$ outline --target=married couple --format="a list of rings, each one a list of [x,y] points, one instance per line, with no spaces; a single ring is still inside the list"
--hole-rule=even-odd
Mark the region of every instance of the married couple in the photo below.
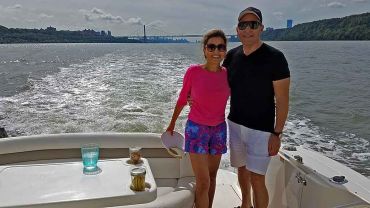
[[[238,168],[238,178],[242,193],[242,201],[241,208],[251,208],[250,186],[254,191],[255,208],[267,208],[269,200],[265,181],[265,176],[270,158],[278,153],[280,147],[282,132],[288,115],[290,75],[288,64],[282,52],[262,42],[260,37],[264,28],[261,11],[253,7],[249,7],[239,13],[236,31],[242,45],[227,52],[227,39],[223,31],[215,29],[209,31],[204,35],[202,43],[205,60],[204,64],[191,65],[187,70],[183,79],[183,85],[169,125],[166,131],[173,133],[176,121],[184,106],[189,102],[191,106],[185,129],[185,151],[189,153],[196,180],[195,203],[196,208],[211,208],[215,191],[217,173],[222,155],[227,152],[227,124],[229,130],[228,134],[231,165]],[[225,119],[225,107],[230,95],[230,112],[226,123]]]

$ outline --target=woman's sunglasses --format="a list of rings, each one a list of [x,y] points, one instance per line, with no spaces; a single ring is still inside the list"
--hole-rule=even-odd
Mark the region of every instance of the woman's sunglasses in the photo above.
[[[248,26],[251,29],[256,29],[262,24],[258,21],[241,21],[243,22],[239,22],[238,25],[238,29],[243,30],[245,30]]]
[[[218,51],[223,52],[227,51],[226,50],[226,45],[224,44],[217,44],[219,45],[211,44],[207,44],[206,47],[208,51],[212,52],[216,50],[217,47]]]

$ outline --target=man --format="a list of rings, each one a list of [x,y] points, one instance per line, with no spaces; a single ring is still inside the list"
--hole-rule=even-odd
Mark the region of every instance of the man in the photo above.
[[[237,33],[242,45],[229,51],[223,65],[228,69],[228,79],[231,92],[230,112],[228,118],[230,146],[230,155],[231,165],[238,168],[238,178],[242,192],[242,203],[241,208],[249,208],[250,204],[250,186],[252,186],[255,200],[255,206],[258,208],[264,208],[268,206],[269,197],[265,183],[265,176],[270,158],[278,153],[280,147],[283,128],[287,119],[289,104],[289,96],[290,74],[287,62],[282,52],[262,42],[260,37],[264,27],[260,10],[252,7],[248,7],[239,14],[238,20]]]

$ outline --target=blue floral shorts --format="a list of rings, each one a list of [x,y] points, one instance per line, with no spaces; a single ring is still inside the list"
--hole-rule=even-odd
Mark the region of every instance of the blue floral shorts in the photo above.
[[[227,152],[227,147],[226,143],[227,139],[227,127],[226,122],[222,122],[222,123],[216,126],[209,126],[196,123],[190,120],[188,120],[186,124],[185,131],[185,152],[201,154],[209,154],[214,155],[223,154]]]

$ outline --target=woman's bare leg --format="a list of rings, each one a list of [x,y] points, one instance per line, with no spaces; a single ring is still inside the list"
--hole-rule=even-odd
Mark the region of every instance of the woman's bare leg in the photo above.
[[[221,154],[217,155],[208,155],[208,164],[210,180],[210,186],[208,194],[209,200],[209,208],[212,208],[213,201],[216,187],[216,181],[217,173],[219,166],[221,158]]]
[[[209,198],[208,194],[210,186],[210,180],[208,164],[208,155],[206,154],[201,154],[189,153],[193,170],[195,175],[196,183],[195,200],[195,204],[196,208],[209,208]]]

